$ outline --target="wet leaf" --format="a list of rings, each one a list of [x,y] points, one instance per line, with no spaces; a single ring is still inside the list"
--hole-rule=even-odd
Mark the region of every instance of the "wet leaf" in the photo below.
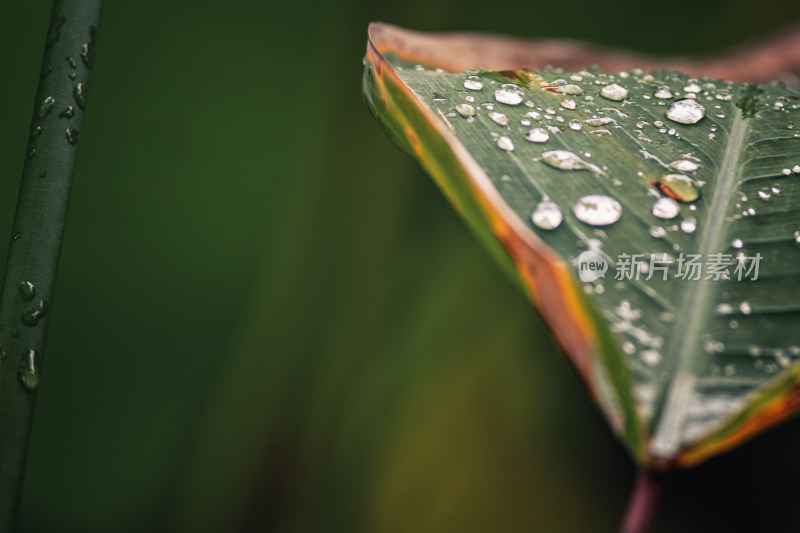
[[[742,69],[768,52],[775,42],[714,60],[678,62],[689,74],[664,69],[666,63],[614,52],[591,52],[575,43],[528,43],[501,37],[420,34],[377,23],[370,28],[364,83],[367,104],[392,139],[420,162],[513,281],[531,298],[609,421],[638,462],[658,467],[692,464],[731,447],[791,414],[800,404],[800,247],[800,97],[784,84],[749,85],[733,81],[763,81],[766,76],[791,69],[798,57],[789,53],[768,73],[764,66]],[[548,62],[570,69],[525,69]],[[588,66],[599,61],[608,71]]]

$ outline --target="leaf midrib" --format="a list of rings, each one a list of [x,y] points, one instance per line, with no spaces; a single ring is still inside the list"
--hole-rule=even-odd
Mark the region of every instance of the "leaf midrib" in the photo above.
[[[685,313],[680,313],[673,332],[672,341],[665,355],[665,361],[673,361],[672,378],[662,395],[663,403],[651,443],[651,453],[658,457],[669,458],[677,455],[682,445],[682,431],[688,407],[697,377],[695,370],[695,355],[703,329],[712,303],[712,281],[703,279],[698,285],[691,283],[685,284],[678,309],[684,309]],[[708,216],[697,253],[704,254],[717,252],[723,248],[724,224],[733,195],[733,189],[737,184],[739,163],[746,138],[748,119],[737,112],[728,138],[728,143],[716,176],[714,192],[708,210]]]

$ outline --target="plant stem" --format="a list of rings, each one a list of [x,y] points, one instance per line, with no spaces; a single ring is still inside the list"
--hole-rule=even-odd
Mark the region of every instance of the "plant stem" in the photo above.
[[[0,533],[12,533],[16,524],[36,392],[40,378],[41,362],[61,246],[94,52],[95,37],[103,0],[54,0],[35,103],[31,129],[0,300]]]
[[[644,533],[648,531],[656,510],[661,487],[661,473],[647,469],[642,469],[639,473],[627,507],[623,523],[620,529],[620,533]]]

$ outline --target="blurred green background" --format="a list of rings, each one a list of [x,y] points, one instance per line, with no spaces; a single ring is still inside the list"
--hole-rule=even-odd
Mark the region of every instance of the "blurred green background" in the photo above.
[[[454,532],[602,532],[616,529],[635,471],[553,344],[536,314],[500,273],[420,168],[391,145],[360,101],[361,70],[368,22],[376,19],[426,31],[462,29],[582,39],[654,53],[707,53],[772,31],[800,17],[800,4],[776,0],[642,3],[635,0],[505,3],[468,0],[273,4],[252,0],[173,2],[107,2],[102,24],[33,432],[21,520],[21,532]],[[736,451],[669,479],[655,531],[795,531],[800,528],[798,497],[800,424],[793,422]],[[0,15],[2,121],[0,132],[0,235],[9,236],[50,6],[49,1],[6,2]]]

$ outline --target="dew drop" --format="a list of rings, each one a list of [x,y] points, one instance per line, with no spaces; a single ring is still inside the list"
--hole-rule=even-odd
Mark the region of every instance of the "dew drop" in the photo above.
[[[532,128],[528,134],[525,139],[531,142],[539,143],[543,143],[549,140],[549,133],[545,129],[541,128]]]
[[[573,207],[573,212],[577,219],[587,224],[595,226],[603,226],[612,224],[620,219],[622,212],[621,205],[614,199],[608,196],[602,195],[588,195],[581,198]]]
[[[705,115],[705,108],[700,104],[694,100],[690,99],[684,99],[672,103],[666,113],[666,117],[671,120],[683,124],[694,124],[700,121]]]
[[[741,313],[747,315],[751,314],[752,310],[751,305],[746,301],[742,301],[739,306],[739,309]]]
[[[556,91],[564,94],[575,95],[579,95],[583,94],[583,90],[580,86],[573,84],[568,84],[556,88]]]
[[[504,136],[498,137],[497,144],[498,148],[505,151],[514,151],[514,146],[512,140],[508,137]]]
[[[698,83],[697,80],[689,80],[688,84],[684,87],[684,91],[688,93],[699,93],[702,89]]]
[[[35,295],[35,287],[32,282],[23,280],[19,282],[18,287],[20,293],[25,301],[31,301]]]
[[[17,374],[24,388],[30,392],[35,392],[39,386],[40,378],[40,364],[38,352],[32,348],[22,352],[18,367]]]
[[[671,162],[668,166],[673,169],[677,170],[681,172],[692,172],[696,171],[699,167],[699,165],[691,160],[684,159]]]
[[[743,242],[740,238],[736,238],[732,240],[731,245],[734,249],[741,249],[743,246]]]
[[[47,96],[42,102],[39,107],[39,118],[44,118],[52,109],[55,104],[55,99],[51,96]]]
[[[67,142],[71,145],[77,145],[79,138],[79,130],[75,128],[66,128],[66,136]]]
[[[564,108],[572,110],[576,109],[577,105],[575,101],[571,99],[565,99],[559,104]]]
[[[607,125],[616,121],[612,118],[608,117],[601,117],[597,118],[593,118],[584,120],[586,124],[593,127],[597,127]]]
[[[675,218],[679,213],[680,208],[678,204],[674,199],[667,197],[662,197],[655,202],[652,208],[652,214],[658,218],[667,220]]]
[[[658,365],[661,360],[661,353],[656,350],[649,349],[641,352],[640,356],[643,362],[649,366],[654,366]]]
[[[766,187],[762,187],[758,192],[758,197],[763,200],[768,200],[770,199],[772,195],[770,190]]]
[[[73,106],[68,106],[58,114],[59,119],[60,118],[66,118],[68,119],[74,117],[75,113],[74,108]]]
[[[561,223],[563,219],[563,215],[558,205],[550,201],[544,200],[538,204],[531,217],[533,223],[541,229],[548,230],[552,230],[558,227]]]
[[[76,102],[81,109],[85,109],[87,98],[87,91],[86,86],[82,83],[77,83],[73,88],[73,96]]]
[[[582,125],[580,121],[576,119],[570,120],[568,125],[570,129],[575,131],[579,131],[582,129]]]
[[[509,122],[508,117],[504,113],[498,112],[490,112],[488,115],[491,120],[501,126],[507,126]]]
[[[628,90],[625,88],[617,84],[610,84],[605,86],[604,86],[600,93],[604,98],[615,101],[621,101],[625,99],[628,95]]]
[[[673,97],[673,94],[668,86],[660,86],[654,93],[654,97],[661,99],[669,99]]]
[[[524,95],[522,89],[515,84],[502,84],[495,92],[495,98],[498,102],[509,105],[519,105],[523,100]]]
[[[94,55],[94,45],[96,34],[96,28],[93,24],[89,29],[90,38],[89,42],[83,44],[81,49],[80,56],[82,61],[87,68],[91,69],[93,65]]]
[[[689,216],[682,221],[680,225],[681,230],[685,233],[690,234],[696,231],[697,225],[697,220],[693,217]]]
[[[649,234],[654,238],[661,238],[665,237],[667,233],[665,229],[663,227],[659,226],[651,226],[649,229]]]
[[[542,161],[551,167],[563,170],[590,170],[599,174],[603,173],[599,167],[583,160],[579,156],[572,152],[564,150],[554,150],[545,152],[541,156]]]
[[[691,202],[696,200],[699,196],[699,191],[694,181],[689,177],[682,174],[665,174],[651,184],[665,195],[675,200],[682,202]]]
[[[463,117],[468,118],[474,116],[476,113],[475,108],[471,105],[466,103],[462,103],[455,106],[456,111]]]
[[[40,300],[34,307],[22,313],[20,317],[23,324],[33,327],[37,325],[39,321],[46,315],[49,309],[49,303],[45,300]]]
[[[483,83],[481,79],[477,76],[471,75],[466,78],[463,84],[463,86],[467,89],[475,91],[481,90],[483,87]]]
[[[794,236],[793,237],[795,242],[800,244],[800,230],[794,232]]]

